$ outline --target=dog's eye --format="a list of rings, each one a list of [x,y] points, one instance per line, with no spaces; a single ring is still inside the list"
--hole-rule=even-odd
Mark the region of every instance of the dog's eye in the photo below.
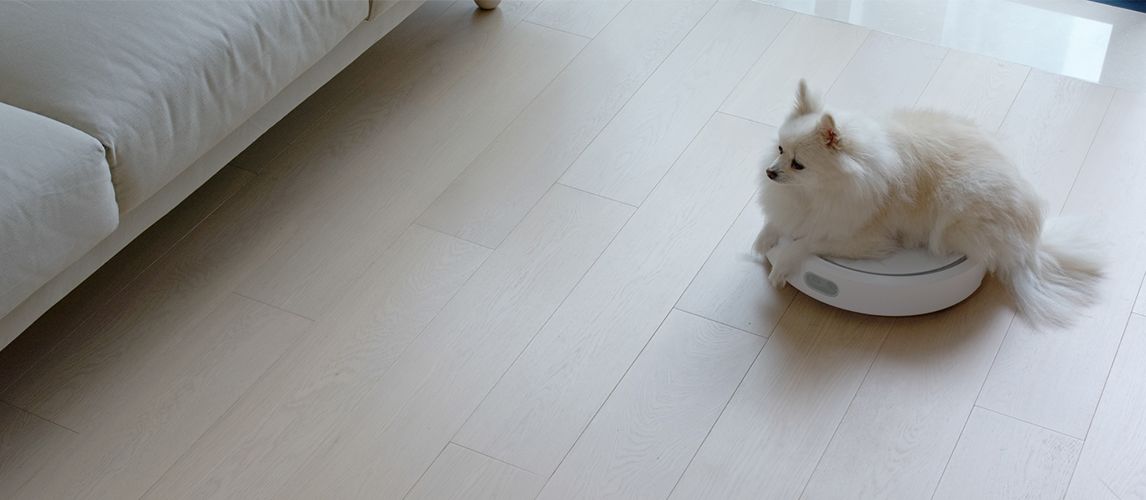
[[[795,160],[793,160],[791,164],[791,167],[796,170],[802,170],[805,168],[802,164]]]
[[[778,149],[780,154],[783,154],[783,150],[782,146],[779,146],[778,144]]]

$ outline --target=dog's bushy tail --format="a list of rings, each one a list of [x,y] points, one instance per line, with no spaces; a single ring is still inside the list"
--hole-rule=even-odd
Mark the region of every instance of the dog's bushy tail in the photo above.
[[[1058,326],[1068,326],[1079,309],[1094,302],[1098,283],[1102,276],[1102,259],[1096,242],[1087,236],[1084,226],[1080,222],[1057,218],[1046,220],[1035,254],[1017,269],[1011,270],[1003,279],[1009,284],[1020,312],[1032,323],[1048,323]]]

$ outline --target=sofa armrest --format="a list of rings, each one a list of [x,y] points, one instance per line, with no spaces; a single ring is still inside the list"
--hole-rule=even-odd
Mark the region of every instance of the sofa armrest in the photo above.
[[[0,102],[0,316],[6,315],[40,287],[77,260],[115,229],[118,223],[118,209],[103,146],[94,138],[62,123]]]

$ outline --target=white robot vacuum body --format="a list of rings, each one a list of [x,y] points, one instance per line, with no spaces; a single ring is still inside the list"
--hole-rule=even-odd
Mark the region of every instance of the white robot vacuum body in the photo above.
[[[936,256],[923,249],[906,249],[880,260],[853,260],[814,256],[807,259],[798,271],[789,277],[789,283],[800,291],[821,302],[843,309],[860,313],[881,316],[908,316],[926,314],[954,306],[968,297],[980,286],[986,273],[985,265],[972,262],[963,256]]]

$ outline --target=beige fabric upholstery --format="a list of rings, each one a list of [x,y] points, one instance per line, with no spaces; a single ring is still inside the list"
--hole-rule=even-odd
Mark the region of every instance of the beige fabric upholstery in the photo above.
[[[0,316],[7,314],[38,288],[74,262],[115,229],[118,222],[118,211],[103,148],[95,139],[77,130],[42,116],[0,103],[0,144],[4,145],[0,159]]]

